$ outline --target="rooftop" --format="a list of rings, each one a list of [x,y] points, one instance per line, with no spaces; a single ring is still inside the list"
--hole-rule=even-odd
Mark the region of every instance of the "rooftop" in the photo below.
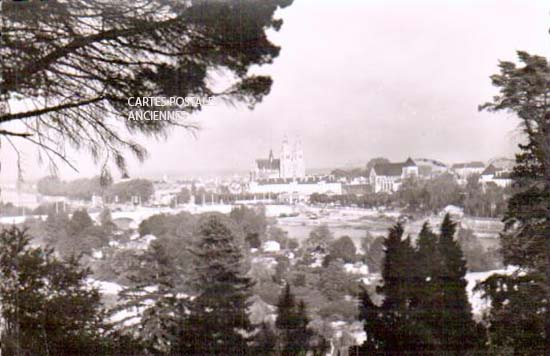
[[[278,159],[257,159],[256,161],[257,167],[258,169],[263,170],[279,170],[280,168],[280,160]]]
[[[491,163],[489,166],[485,168],[485,170],[480,174],[483,175],[495,175],[497,173],[497,169]]]

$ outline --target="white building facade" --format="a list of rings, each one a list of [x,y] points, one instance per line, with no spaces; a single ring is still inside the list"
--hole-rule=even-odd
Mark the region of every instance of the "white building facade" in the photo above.
[[[376,164],[371,170],[369,174],[370,183],[373,188],[375,193],[385,192],[386,193],[392,193],[398,190],[401,185],[403,180],[407,178],[418,178],[419,174],[418,166],[416,164],[410,157],[405,162],[399,163],[384,163]]]
[[[282,145],[281,149],[280,166],[280,178],[301,178],[305,177],[305,168],[303,151],[300,140],[298,138],[292,145],[288,140],[285,135]]]

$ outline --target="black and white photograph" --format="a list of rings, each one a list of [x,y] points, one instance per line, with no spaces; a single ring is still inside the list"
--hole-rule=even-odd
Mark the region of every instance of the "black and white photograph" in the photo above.
[[[0,0],[0,356],[412,356],[550,356],[550,1],[539,0]]]

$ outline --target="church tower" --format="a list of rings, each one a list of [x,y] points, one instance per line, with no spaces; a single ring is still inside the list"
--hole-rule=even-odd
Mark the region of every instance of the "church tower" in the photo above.
[[[293,173],[294,177],[298,178],[302,178],[305,177],[305,166],[304,162],[303,151],[300,139],[298,137],[295,142],[293,155],[294,157],[293,162],[294,160],[293,168],[294,166]]]
[[[287,136],[285,135],[282,143],[280,161],[280,178],[292,178],[292,155],[291,148],[288,141]]]

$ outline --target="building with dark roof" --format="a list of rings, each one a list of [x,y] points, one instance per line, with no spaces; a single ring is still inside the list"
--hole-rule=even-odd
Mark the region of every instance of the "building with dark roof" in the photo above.
[[[405,162],[395,163],[379,163],[374,165],[369,174],[370,183],[374,189],[374,192],[384,192],[391,193],[398,190],[403,180],[408,177],[418,177],[418,167],[414,161],[409,157]]]
[[[481,176],[494,176],[497,172],[497,171],[496,167],[491,164],[488,166],[487,166],[481,174]]]
[[[459,177],[457,178],[464,180],[471,176],[475,174],[481,174],[485,169],[485,163],[478,161],[472,161],[472,162],[452,164],[451,169]]]
[[[280,175],[280,159],[275,159],[272,151],[270,149],[269,158],[265,159],[256,159],[256,167],[254,173],[256,179],[263,179],[278,178]]]
[[[488,165],[480,175],[480,183],[484,186],[490,183],[495,184],[500,187],[506,187],[511,185],[512,181],[509,170],[505,170],[496,168],[493,164]]]

